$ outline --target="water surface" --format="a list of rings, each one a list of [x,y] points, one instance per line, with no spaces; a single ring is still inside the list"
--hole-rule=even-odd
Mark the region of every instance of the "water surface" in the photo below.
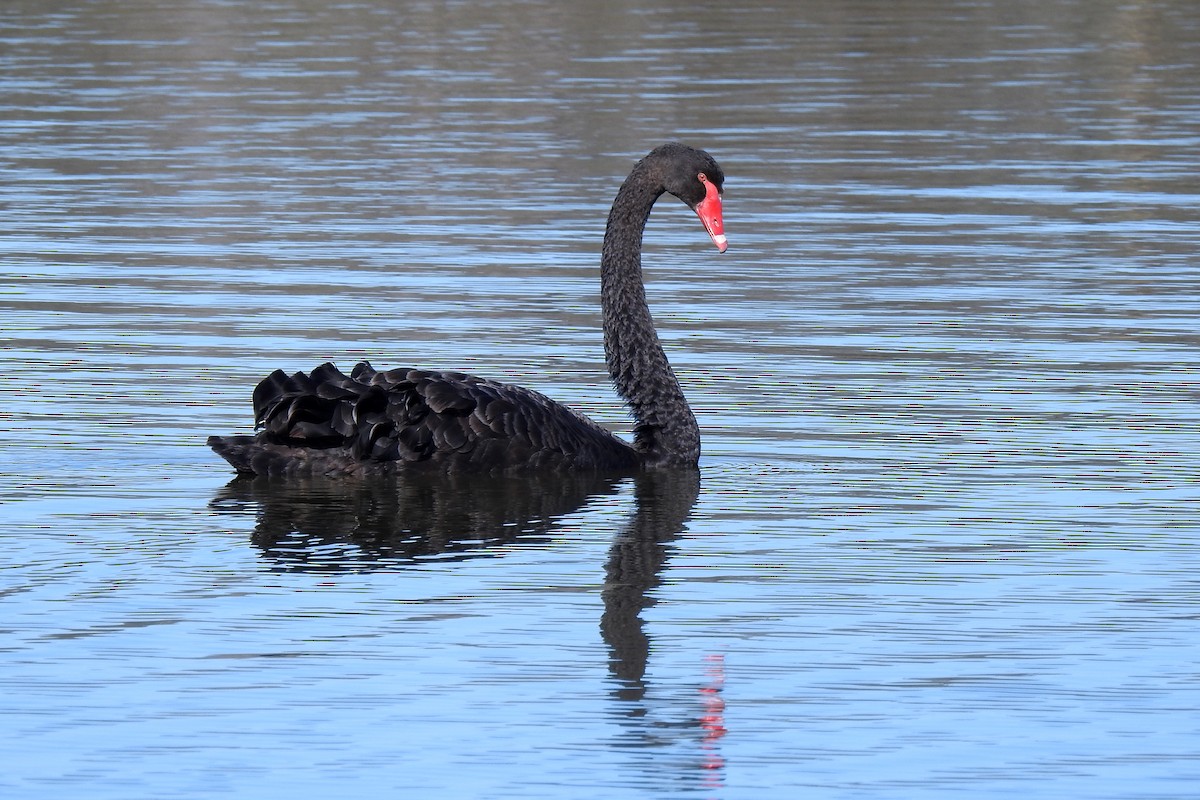
[[[470,3],[161,2],[49,4],[17,0],[0,7],[0,273],[0,535],[4,536],[0,787],[6,796],[116,798],[360,794],[424,797],[908,797],[1185,798],[1200,779],[1196,629],[1200,391],[1197,379],[1200,15],[1190,2],[802,2],[789,5]],[[607,206],[633,160],[668,138],[707,148],[725,167],[728,253],[718,257],[690,211],[664,201],[646,235],[648,294],[666,347],[704,430],[701,473],[637,479],[365,485],[237,481],[203,443],[205,436],[250,430],[249,390],[273,368],[310,369],[323,361],[460,369],[536,388],[621,431],[629,424],[607,384],[599,326],[597,268]]]

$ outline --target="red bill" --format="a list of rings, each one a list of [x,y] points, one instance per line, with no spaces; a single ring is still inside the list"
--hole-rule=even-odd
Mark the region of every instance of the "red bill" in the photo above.
[[[702,174],[700,178],[706,189],[706,198],[695,206],[695,211],[700,219],[713,242],[721,253],[725,252],[727,248],[727,240],[723,230],[723,219],[721,195],[716,186]]]

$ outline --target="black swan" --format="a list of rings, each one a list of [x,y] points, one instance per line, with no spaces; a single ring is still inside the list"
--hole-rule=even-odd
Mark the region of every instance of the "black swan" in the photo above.
[[[642,235],[655,201],[667,191],[695,210],[720,253],[726,250],[721,201],[724,174],[709,154],[676,142],[656,148],[634,166],[616,196],[607,223],[601,259],[601,290],[606,363],[615,388],[628,406],[635,421],[633,444],[629,444],[577,412],[534,391],[457,372],[404,369],[377,371],[367,362],[359,363],[348,377],[327,362],[308,374],[274,371],[255,388],[253,398],[257,435],[208,438],[208,444],[239,472],[270,476],[382,474],[412,469],[442,472],[517,472],[542,469],[623,471],[660,467],[696,467],[700,451],[699,427],[661,346],[645,298],[641,267]]]

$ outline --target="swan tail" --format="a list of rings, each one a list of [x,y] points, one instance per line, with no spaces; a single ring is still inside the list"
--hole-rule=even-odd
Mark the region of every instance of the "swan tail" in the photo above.
[[[245,435],[223,437],[211,435],[206,443],[240,474],[268,477],[301,477],[388,474],[397,465],[386,462],[364,462],[346,448],[328,448],[296,447],[270,441],[261,433],[253,436]]]
[[[266,465],[261,458],[255,458],[261,452],[261,448],[257,447],[257,436],[210,436],[207,440],[208,446],[215,452],[223,458],[240,474],[258,474]]]

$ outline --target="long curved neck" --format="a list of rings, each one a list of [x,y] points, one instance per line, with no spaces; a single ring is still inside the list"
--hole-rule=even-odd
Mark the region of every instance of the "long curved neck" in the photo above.
[[[635,420],[634,446],[647,466],[696,465],[700,450],[699,428],[661,345],[646,301],[641,266],[641,253],[643,232],[654,203],[664,190],[643,162],[639,162],[619,191],[609,216],[603,246],[601,266],[601,293],[606,360],[616,391],[626,402]]]

